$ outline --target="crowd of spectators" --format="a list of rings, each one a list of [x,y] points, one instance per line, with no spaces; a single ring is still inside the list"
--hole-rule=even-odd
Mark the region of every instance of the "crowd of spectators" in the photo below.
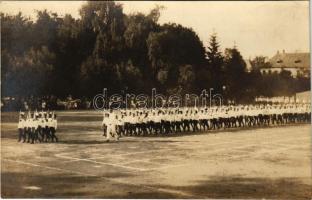
[[[36,97],[32,96],[28,97],[3,97],[1,100],[1,111],[17,111],[40,110],[58,110],[79,109],[90,109],[92,101],[87,98],[74,99],[71,95],[65,98],[56,98],[58,97],[51,95],[47,95],[49,96]]]

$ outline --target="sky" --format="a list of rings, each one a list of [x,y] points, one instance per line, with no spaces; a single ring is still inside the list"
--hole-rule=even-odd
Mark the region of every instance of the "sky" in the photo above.
[[[295,52],[310,52],[309,47],[309,1],[266,1],[262,2],[258,1],[194,1],[196,2],[182,1],[178,2],[174,1],[131,1],[122,1],[125,14],[140,12],[147,14],[156,5],[162,5],[166,8],[161,12],[161,16],[159,20],[160,24],[171,22],[172,23],[177,23],[194,30],[199,36],[204,45],[207,46],[211,34],[216,31],[222,52],[226,48],[231,48],[235,44],[242,54],[245,59],[252,58],[259,55],[271,57],[278,51]],[[29,16],[35,19],[35,10],[41,10],[46,9],[50,11],[56,12],[61,16],[67,13],[71,14],[74,18],[79,18],[79,8],[86,2],[77,1],[2,1],[0,4],[0,11],[9,14],[15,14],[21,11],[25,16]]]

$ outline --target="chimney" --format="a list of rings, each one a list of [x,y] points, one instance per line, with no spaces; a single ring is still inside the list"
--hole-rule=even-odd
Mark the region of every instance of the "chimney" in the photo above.
[[[277,55],[279,55],[279,50],[277,50]]]
[[[285,50],[283,48],[283,54],[285,54]]]

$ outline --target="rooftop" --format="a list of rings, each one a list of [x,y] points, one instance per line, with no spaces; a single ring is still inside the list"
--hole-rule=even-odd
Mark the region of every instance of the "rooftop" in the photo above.
[[[287,53],[283,50],[284,51],[282,53],[279,53],[279,50],[269,61],[274,69],[274,67],[278,68],[282,67],[287,68],[310,68],[310,53]]]

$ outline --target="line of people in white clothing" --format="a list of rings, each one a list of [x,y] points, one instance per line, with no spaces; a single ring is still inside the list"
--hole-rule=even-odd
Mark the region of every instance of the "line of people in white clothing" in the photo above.
[[[117,140],[121,136],[128,136],[161,135],[165,135],[183,132],[191,132],[230,128],[264,126],[293,123],[309,123],[311,120],[311,108],[310,104],[302,104],[285,104],[263,105],[243,105],[231,106],[209,107],[202,107],[198,108],[194,107],[174,108],[146,109],[111,110],[105,110],[103,114],[102,128],[104,132],[103,135],[107,137],[107,141],[113,138]]]
[[[43,112],[45,111],[38,112],[36,111],[32,113],[30,111],[26,116],[24,112],[19,112],[18,133],[18,142],[21,142],[25,143],[25,142],[33,144],[36,142],[58,142],[58,139],[56,135],[57,125],[57,117],[55,113],[53,112]]]

